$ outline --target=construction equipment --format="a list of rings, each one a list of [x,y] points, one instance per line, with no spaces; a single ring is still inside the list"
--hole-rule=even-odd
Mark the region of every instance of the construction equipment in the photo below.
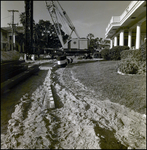
[[[88,51],[88,43],[89,43],[87,38],[80,38],[74,26],[69,17],[58,1],[45,1],[46,5],[47,8],[50,15],[55,28],[55,30],[60,41],[62,46],[62,48],[65,52],[74,51],[74,53],[84,51],[84,52]],[[71,32],[67,35],[69,35],[68,39],[65,41],[63,40],[63,36],[61,30],[62,26],[63,27],[69,31],[70,28]],[[71,37],[74,32],[77,37],[78,38],[73,38]],[[68,27],[68,29],[66,28]]]

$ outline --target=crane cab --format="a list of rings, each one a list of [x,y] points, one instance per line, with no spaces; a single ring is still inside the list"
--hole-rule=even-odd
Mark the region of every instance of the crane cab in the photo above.
[[[64,50],[69,51],[84,50],[88,50],[89,40],[86,38],[72,38],[71,40],[67,42],[64,46]]]

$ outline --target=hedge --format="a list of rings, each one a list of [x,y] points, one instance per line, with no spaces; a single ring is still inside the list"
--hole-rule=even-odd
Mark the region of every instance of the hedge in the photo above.
[[[142,44],[140,48],[142,60],[145,61],[146,61],[146,43],[147,41],[145,41],[144,44]]]
[[[117,47],[113,47],[111,50],[110,48],[110,54],[109,55],[112,61],[113,60],[120,60],[121,58],[121,57],[120,53],[125,50],[129,50],[129,47],[127,46],[115,46]]]
[[[104,60],[110,60],[109,51],[111,50],[107,49],[104,49],[100,52],[102,57]]]
[[[121,60],[119,64],[118,65],[119,72],[120,70],[122,73],[131,74],[146,74],[146,61],[139,61],[134,58],[133,57],[129,55],[126,59]]]
[[[121,73],[132,74],[136,74],[138,71],[138,61],[135,60],[137,59],[135,59],[131,56],[130,55],[125,59],[121,60],[119,64],[118,65],[119,71],[123,72]]]
[[[120,53],[125,50],[128,50],[130,48],[127,46],[115,46],[117,47],[113,47],[113,48],[109,50],[110,49],[103,49],[101,52],[101,56],[106,60],[120,60],[121,58],[121,57]]]
[[[139,50],[130,50],[122,51],[121,54],[121,60],[119,64],[118,65],[119,71],[123,72],[121,73],[132,74],[146,74],[146,41],[141,47]]]
[[[121,59],[125,59],[130,56],[139,61],[141,60],[141,51],[139,50],[125,50],[127,51],[122,51],[121,54]]]
[[[94,52],[93,55],[94,58],[102,58],[102,57],[100,52]]]
[[[145,61],[146,59],[146,42],[143,44],[142,44],[139,50],[127,50],[123,51],[120,53],[121,57],[121,59],[124,59],[130,56],[137,60],[138,61]]]

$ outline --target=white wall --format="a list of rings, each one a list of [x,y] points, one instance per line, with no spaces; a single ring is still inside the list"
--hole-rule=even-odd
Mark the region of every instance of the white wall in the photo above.
[[[71,42],[71,49],[78,49],[79,48],[79,44],[78,39],[74,39],[74,37]]]
[[[79,40],[80,48],[80,49],[85,50],[83,49],[88,49],[88,40],[86,39],[81,39]]]

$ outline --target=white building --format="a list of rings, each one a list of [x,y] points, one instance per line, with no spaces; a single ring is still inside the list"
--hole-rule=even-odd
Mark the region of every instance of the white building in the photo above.
[[[112,16],[112,17],[106,29],[105,38],[110,39],[110,48],[114,47],[115,46],[129,46],[131,50],[132,49],[139,49],[141,44],[143,44],[146,39],[146,1],[131,1],[131,2],[128,6],[120,16]]]

